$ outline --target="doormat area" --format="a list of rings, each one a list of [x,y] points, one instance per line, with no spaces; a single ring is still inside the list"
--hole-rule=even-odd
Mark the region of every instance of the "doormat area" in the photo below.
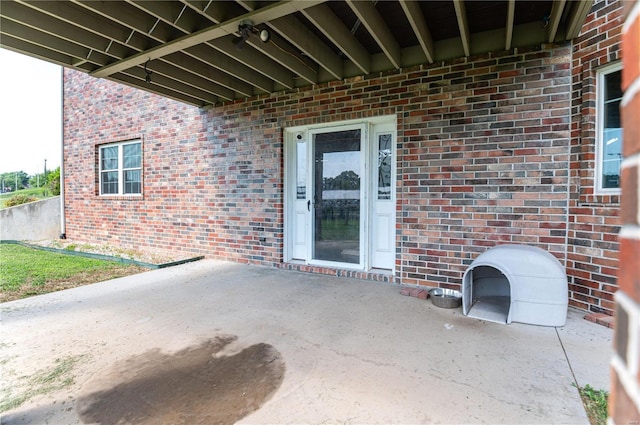
[[[376,270],[368,271],[350,270],[324,266],[305,264],[290,262],[285,262],[278,265],[279,268],[286,270],[299,271],[297,272],[329,275],[339,277],[343,277],[374,281],[388,283],[395,283],[395,277],[390,271]]]

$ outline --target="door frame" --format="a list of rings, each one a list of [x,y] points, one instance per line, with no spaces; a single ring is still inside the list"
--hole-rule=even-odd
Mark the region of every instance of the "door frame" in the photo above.
[[[283,132],[284,166],[283,207],[284,211],[283,236],[283,261],[311,265],[335,267],[366,271],[371,270],[373,232],[370,226],[370,219],[373,215],[374,201],[377,197],[377,187],[373,173],[377,171],[377,165],[373,162],[374,152],[377,156],[377,141],[373,140],[375,134],[373,127],[379,124],[392,124],[393,141],[392,150],[394,156],[392,173],[391,200],[394,206],[392,216],[390,234],[395,247],[395,226],[397,139],[397,119],[394,114],[370,118],[292,127],[285,128]],[[307,156],[313,158],[312,145],[312,135],[328,131],[338,131],[349,128],[358,128],[363,127],[364,134],[361,150],[361,167],[365,177],[361,180],[360,189],[361,193],[360,264],[329,262],[312,259],[313,229],[313,218],[306,219],[304,232],[307,248],[306,254],[301,256],[298,248],[298,258],[294,257],[295,229],[296,211],[297,193],[297,155],[296,150],[298,142],[307,142]],[[306,165],[306,199],[304,203],[308,202],[312,196],[312,166]],[[394,259],[386,270],[395,272],[395,255]]]

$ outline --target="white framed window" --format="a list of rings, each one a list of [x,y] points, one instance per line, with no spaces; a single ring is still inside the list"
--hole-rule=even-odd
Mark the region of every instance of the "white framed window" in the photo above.
[[[621,120],[620,106],[622,98],[621,79],[622,63],[617,63],[601,68],[597,75],[597,128],[596,141],[597,145],[596,154],[596,193],[620,193],[620,180],[622,157],[623,135]]]
[[[99,191],[100,195],[138,195],[142,193],[142,144],[140,140],[129,141],[102,145],[99,148]]]

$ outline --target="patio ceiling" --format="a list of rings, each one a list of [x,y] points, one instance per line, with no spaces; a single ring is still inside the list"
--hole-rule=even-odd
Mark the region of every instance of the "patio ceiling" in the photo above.
[[[198,106],[204,106],[282,90],[454,58],[572,39],[577,36],[592,5],[592,0],[534,1],[474,1],[452,0],[439,1],[299,0],[264,1],[241,0],[229,1],[199,0],[149,1],[3,1],[0,5],[0,43],[1,47]],[[260,40],[260,30],[268,30],[270,37],[266,43]],[[247,25],[246,40],[241,38],[240,25]]]

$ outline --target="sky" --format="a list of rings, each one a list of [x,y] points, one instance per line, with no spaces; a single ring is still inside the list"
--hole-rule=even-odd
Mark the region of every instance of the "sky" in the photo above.
[[[62,83],[62,72],[60,66],[52,64],[4,49],[0,48],[0,173],[18,171],[23,171],[30,175],[44,172],[45,158],[47,170],[55,169],[61,162],[61,139],[62,115],[61,111]]]

